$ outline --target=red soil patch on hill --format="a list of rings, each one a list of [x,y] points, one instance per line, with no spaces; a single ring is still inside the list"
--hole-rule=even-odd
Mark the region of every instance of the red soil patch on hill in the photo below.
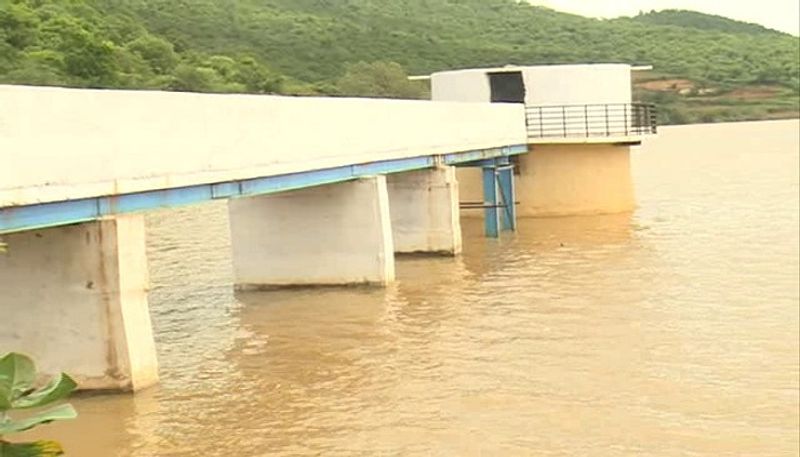
[[[750,87],[745,87],[736,89],[724,95],[728,98],[734,98],[740,100],[752,100],[767,99],[775,97],[779,91],[777,88],[768,86],[752,86]]]
[[[654,80],[635,83],[637,87],[645,90],[654,91],[677,91],[690,90],[695,87],[692,81],[685,79],[666,79],[662,80]]]

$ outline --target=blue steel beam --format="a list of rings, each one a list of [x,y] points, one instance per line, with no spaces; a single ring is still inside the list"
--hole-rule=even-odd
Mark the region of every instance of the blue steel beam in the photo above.
[[[0,208],[0,234],[80,223],[98,219],[106,216],[188,205],[221,199],[261,195],[346,181],[372,175],[396,173],[434,167],[438,163],[453,164],[474,161],[476,157],[491,158],[523,153],[528,148],[524,145],[477,151],[469,151],[441,156],[423,156],[366,163],[267,177],[116,195],[96,197],[58,202]]]
[[[527,145],[515,145],[498,148],[450,154],[444,155],[444,162],[446,165],[467,166],[474,166],[474,163],[486,160],[491,160],[500,157],[522,154],[528,152]]]

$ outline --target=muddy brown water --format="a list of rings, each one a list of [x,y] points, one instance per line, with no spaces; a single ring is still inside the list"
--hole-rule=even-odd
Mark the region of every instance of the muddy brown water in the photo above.
[[[798,121],[664,127],[660,135],[632,153],[639,208],[629,215],[522,220],[518,234],[496,241],[481,236],[481,220],[464,220],[465,254],[457,259],[410,257],[398,261],[398,282],[386,289],[314,289],[235,294],[232,289],[226,207],[220,204],[148,215],[152,288],[150,299],[161,368],[161,385],[134,396],[76,398],[80,420],[41,428],[37,435],[61,439],[72,456],[92,457],[324,455],[499,456],[798,456],[799,426],[799,233]]]

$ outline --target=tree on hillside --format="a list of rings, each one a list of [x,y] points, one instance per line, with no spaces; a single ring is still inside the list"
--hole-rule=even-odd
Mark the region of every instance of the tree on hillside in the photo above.
[[[161,38],[146,34],[127,44],[126,48],[147,62],[153,72],[157,74],[165,74],[173,70],[179,62],[178,58],[171,43]]]
[[[424,85],[417,82],[409,81],[407,73],[399,63],[378,61],[373,63],[360,62],[348,66],[346,73],[336,83],[338,94],[350,96],[363,96],[414,99],[427,98],[427,91]]]
[[[696,88],[706,87],[719,97],[680,93],[662,102],[670,106],[661,119],[678,119],[693,108],[705,116],[710,110],[707,103],[715,103],[728,120],[797,113],[800,100],[800,64],[797,37],[720,17],[685,11],[650,12],[631,18],[599,20],[561,13],[519,0],[421,0],[383,1],[371,0],[194,0],[190,2],[166,0],[0,0],[0,83],[232,93],[236,92],[417,98],[426,98],[426,84],[407,81],[404,67],[416,74],[458,68],[571,63],[618,62],[653,65],[661,78],[689,79]],[[752,90],[751,86],[766,85],[774,96],[748,100],[718,98],[727,92]]]

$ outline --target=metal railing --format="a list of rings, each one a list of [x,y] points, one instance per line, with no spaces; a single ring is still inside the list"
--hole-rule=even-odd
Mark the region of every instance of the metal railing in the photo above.
[[[600,104],[545,106],[526,106],[526,118],[528,137],[532,139],[561,138],[573,138],[635,136],[640,136],[657,133],[657,113],[654,105],[642,103],[621,104]]]

